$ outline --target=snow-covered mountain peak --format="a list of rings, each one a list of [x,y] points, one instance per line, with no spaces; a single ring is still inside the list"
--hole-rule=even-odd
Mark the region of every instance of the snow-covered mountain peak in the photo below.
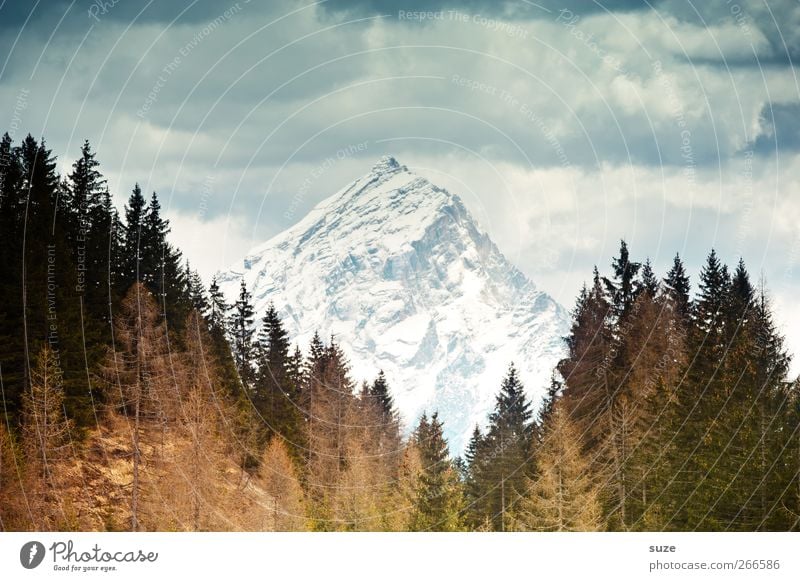
[[[375,165],[371,168],[370,174],[377,175],[382,175],[392,173],[399,171],[407,170],[406,166],[401,165],[393,156],[387,155],[381,157]]]
[[[256,312],[262,315],[271,301],[280,310],[290,335],[304,350],[316,330],[326,337],[332,332],[350,357],[355,381],[370,380],[383,368],[402,415],[410,425],[423,410],[439,410],[454,452],[461,450],[475,422],[484,422],[509,362],[516,361],[532,398],[537,399],[545,392],[553,366],[561,356],[567,328],[567,313],[507,260],[485,232],[481,230],[459,198],[414,173],[391,156],[382,157],[368,173],[321,202],[293,226],[251,251],[244,260],[219,275],[220,286],[230,302],[236,298],[242,278],[253,296]]]

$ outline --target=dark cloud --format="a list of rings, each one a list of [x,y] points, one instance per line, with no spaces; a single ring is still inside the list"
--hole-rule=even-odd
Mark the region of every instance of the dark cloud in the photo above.
[[[19,29],[27,22],[28,26],[50,32],[56,23],[62,21],[61,27],[85,27],[107,20],[144,23],[157,22],[170,22],[177,17],[180,23],[200,22],[228,7],[215,0],[179,0],[175,1],[147,0],[77,0],[73,2],[65,0],[41,0],[37,2],[29,0],[6,0],[0,7],[0,28],[9,29]],[[241,4],[250,3],[246,0],[239,0]]]
[[[648,2],[640,0],[539,0],[535,1],[519,0],[329,0],[321,6],[324,11],[334,14],[344,13],[366,15],[397,15],[399,11],[411,12],[416,11],[436,12],[442,10],[456,10],[469,13],[479,13],[507,18],[522,19],[545,17],[552,18],[552,14],[566,9],[577,15],[587,15],[597,12],[623,12],[646,9],[651,6]]]
[[[674,16],[680,21],[692,23],[704,27],[731,24],[737,26],[741,33],[742,44],[754,43],[757,35],[763,35],[769,44],[770,49],[769,54],[751,58],[725,59],[721,58],[715,62],[731,66],[739,66],[788,65],[800,58],[800,2],[793,0],[708,0],[701,2],[686,0],[666,0],[656,8],[663,14]]]
[[[37,2],[33,2],[21,0],[7,0],[4,2],[0,3],[0,28],[14,28],[19,29],[29,18],[35,21],[44,15],[47,3],[43,0]],[[59,10],[55,6],[54,10]]]
[[[753,148],[758,153],[772,153],[783,150],[788,151],[800,151],[800,103],[790,103],[788,104],[766,104],[763,108],[760,116],[761,134],[756,138]]]

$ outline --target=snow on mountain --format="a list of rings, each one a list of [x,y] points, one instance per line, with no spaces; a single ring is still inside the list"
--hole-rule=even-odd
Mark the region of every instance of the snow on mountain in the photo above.
[[[509,363],[515,362],[530,395],[537,403],[546,390],[553,367],[563,353],[563,338],[569,329],[567,312],[512,265],[478,226],[459,198],[410,171],[391,157],[384,157],[364,176],[322,202],[295,225],[252,250],[243,260],[218,276],[219,283],[229,302],[235,301],[243,277],[260,318],[271,301],[281,313],[291,337],[305,351],[316,329],[325,337],[333,333],[350,358],[354,380],[372,380],[380,368],[385,371],[399,409],[409,427],[424,410],[439,410],[453,452],[461,452],[475,423],[484,424]]]

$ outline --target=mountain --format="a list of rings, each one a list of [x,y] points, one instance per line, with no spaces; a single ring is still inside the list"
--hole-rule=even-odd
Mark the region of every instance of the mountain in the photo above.
[[[371,379],[383,368],[406,425],[414,423],[423,410],[440,411],[453,452],[461,452],[475,423],[484,423],[510,361],[515,363],[532,398],[537,403],[548,387],[552,370],[564,353],[563,338],[568,332],[567,312],[512,265],[477,224],[458,197],[415,174],[391,157],[384,157],[363,177],[323,201],[295,225],[252,250],[244,259],[219,276],[219,283],[229,302],[236,299],[242,277],[252,294],[257,314],[262,315],[271,301],[280,312],[292,339],[305,350],[316,329],[324,336],[333,334],[350,358],[354,380]]]

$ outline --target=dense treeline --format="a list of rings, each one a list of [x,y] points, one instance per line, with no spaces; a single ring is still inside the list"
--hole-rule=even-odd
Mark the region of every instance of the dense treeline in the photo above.
[[[438,414],[424,414],[406,437],[384,373],[359,385],[337,340],[316,335],[306,349],[291,344],[275,304],[258,320],[244,283],[234,304],[227,304],[215,280],[207,290],[168,240],[169,228],[155,193],[148,202],[136,184],[120,217],[88,142],[66,178],[58,176],[50,150],[29,136],[16,147],[6,135],[0,143],[0,296],[6,305],[0,316],[0,375],[4,408],[0,428],[0,529],[217,530],[421,530],[551,531],[574,530],[795,530],[800,528],[800,403],[797,384],[787,381],[789,359],[775,325],[763,283],[754,286],[742,260],[732,274],[712,250],[702,271],[695,296],[680,257],[662,280],[648,263],[634,262],[624,241],[607,277],[597,271],[578,297],[564,357],[537,414],[512,363],[500,384],[495,406],[485,425],[476,427],[462,458],[451,458]]]
[[[712,250],[700,274],[698,295],[691,297],[689,278],[679,255],[662,281],[657,278],[649,262],[634,262],[624,241],[607,278],[595,269],[592,285],[583,287],[574,310],[567,357],[561,361],[537,421],[533,423],[512,369],[505,382],[485,436],[477,427],[467,451],[466,489],[472,523],[496,530],[797,530],[800,526],[800,400],[797,383],[787,380],[789,359],[773,320],[764,284],[755,287],[741,259],[732,274]]]

